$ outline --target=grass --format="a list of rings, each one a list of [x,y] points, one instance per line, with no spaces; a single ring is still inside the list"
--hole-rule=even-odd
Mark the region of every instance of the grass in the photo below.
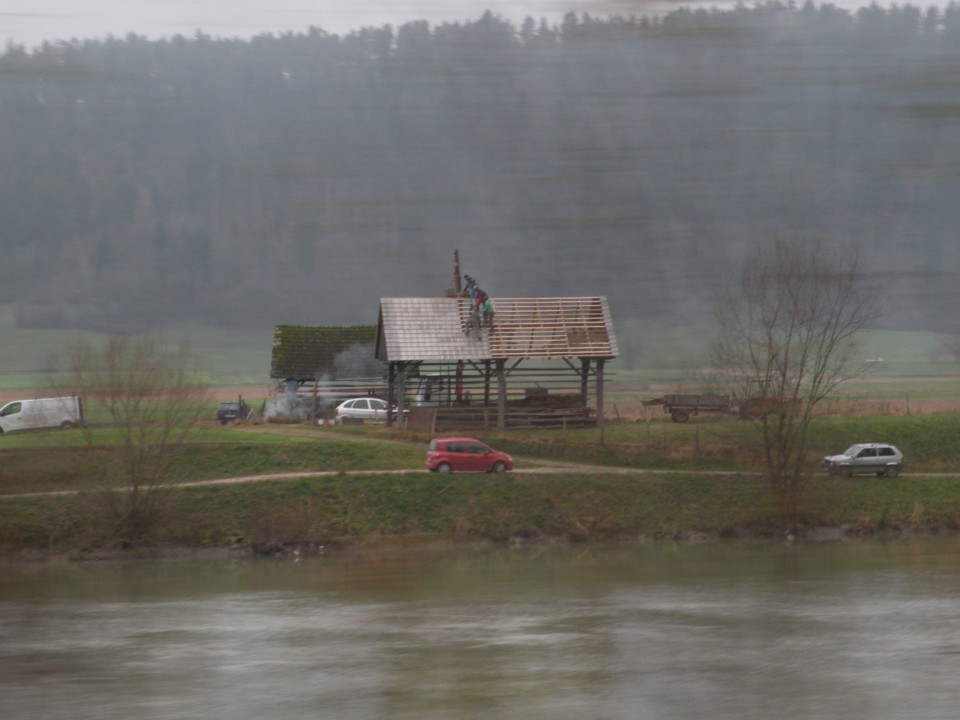
[[[273,548],[398,537],[442,536],[499,541],[514,538],[563,537],[574,541],[620,537],[673,537],[699,532],[726,535],[776,532],[778,524],[765,481],[750,473],[762,470],[757,436],[749,422],[706,417],[678,426],[659,413],[651,422],[607,421],[601,445],[598,429],[492,432],[480,437],[520,458],[519,467],[529,470],[546,460],[668,471],[644,474],[527,472],[504,476],[437,476],[421,471],[426,437],[373,428],[263,427],[247,431],[208,424],[177,462],[175,478],[193,480],[278,473],[333,472],[337,475],[229,486],[181,487],[172,491],[157,543],[202,547],[239,543],[268,553]],[[956,530],[960,513],[960,479],[917,477],[914,472],[960,474],[960,415],[857,415],[852,412],[817,419],[810,438],[809,463],[859,441],[894,442],[907,457],[907,476],[893,482],[866,477],[840,481],[819,476],[811,484],[802,510],[805,524],[843,526],[851,532]],[[0,436],[0,495],[59,490],[81,491],[75,495],[1,499],[0,504],[0,548],[71,552],[95,543],[97,454],[108,452],[119,442],[115,430],[96,428],[91,449],[81,431]],[[609,417],[668,391],[697,391],[707,329],[634,322],[623,330],[630,338],[643,337],[643,351],[631,364],[615,361],[607,404]],[[935,359],[936,334],[882,331],[868,334],[866,357],[883,357],[884,383],[862,378],[844,385],[837,405],[960,397],[960,367]],[[207,379],[220,387],[267,387],[272,331],[179,326],[162,329],[175,342],[187,337]],[[76,337],[71,331],[15,329],[9,307],[0,306],[0,391],[29,391],[44,384],[46,359]],[[364,474],[381,468],[406,471],[396,475]],[[203,410],[213,417],[215,400]]]
[[[204,431],[200,441],[190,444],[176,460],[171,474],[178,481],[187,481],[290,472],[337,472],[342,470],[411,469],[422,467],[424,454],[422,445],[370,441],[360,442],[329,431],[318,430],[307,436],[269,432],[250,432],[218,427]],[[11,435],[0,438],[4,449],[0,455],[0,495],[79,489],[92,486],[98,471],[97,453],[107,452],[116,441],[115,431],[104,429],[93,431],[94,447],[87,446],[81,431]]]
[[[157,328],[150,333],[168,340],[172,347],[185,340],[196,357],[203,376],[218,387],[268,387],[273,328],[235,328],[190,324],[175,324]],[[0,379],[0,390],[6,391],[42,389],[48,385],[49,369],[54,358],[79,337],[91,340],[106,338],[107,334],[56,329],[25,329],[17,327],[14,318],[13,306],[0,304],[0,365],[3,369]]]
[[[585,461],[598,464],[656,468],[723,470],[763,469],[759,434],[750,422],[713,418],[682,424],[662,420],[654,422],[609,422],[605,425],[603,446],[599,442],[599,431],[594,428],[528,431],[522,433],[493,433],[486,438],[499,448],[510,452],[544,459]],[[841,452],[854,442],[889,442],[898,446],[907,458],[908,471],[960,471],[960,414],[839,417],[817,418],[811,428],[807,455],[814,467],[822,456]]]
[[[708,341],[714,331],[706,321],[694,326],[669,320],[623,318],[616,326],[619,341],[625,352],[625,358],[609,363],[609,370],[616,375],[610,397],[617,398],[617,386],[628,386],[634,390],[655,392],[696,391],[701,382]],[[272,385],[269,376],[273,328],[230,328],[193,324],[176,324],[158,328],[151,332],[176,344],[185,339],[196,356],[203,376],[218,387],[266,388]],[[79,336],[93,340],[106,335],[72,330],[26,329],[16,327],[12,305],[0,305],[0,391],[32,391],[47,385],[47,371],[51,359]],[[938,357],[939,335],[927,332],[876,330],[864,334],[864,359],[883,357],[884,363],[871,371],[893,377],[960,376],[960,365]],[[873,388],[867,391],[902,397],[911,387]]]
[[[740,475],[706,477],[692,473],[624,477],[598,474],[479,475],[443,476],[420,472],[392,476],[372,475],[319,477],[250,485],[191,487],[174,492],[157,544],[199,548],[239,544],[269,554],[328,545],[379,542],[386,538],[438,537],[496,542],[527,538],[562,538],[574,542],[642,537],[671,539],[705,533],[724,538],[779,534],[780,528],[763,479]],[[821,480],[812,485],[802,509],[807,524],[844,526],[850,533],[956,531],[960,524],[960,479],[916,479],[887,482],[870,477],[847,481]],[[89,512],[89,497],[83,495],[10,500],[0,503],[0,547],[71,552],[84,548],[95,522]]]
[[[528,472],[502,475],[434,475],[421,470],[425,437],[366,427],[337,430],[299,426],[273,426],[250,430],[215,428],[178,460],[177,475],[185,480],[290,472],[333,471],[331,475],[235,485],[183,486],[169,490],[169,503],[154,541],[160,545],[206,547],[236,544],[268,554],[295,547],[378,541],[388,538],[442,537],[499,542],[511,539],[555,537],[581,541],[627,537],[676,538],[698,533],[734,537],[781,532],[768,487],[761,473],[750,424],[731,420],[695,426],[660,422],[648,438],[646,423],[608,423],[605,445],[596,442],[596,431],[492,433],[487,439],[502,449],[534,458],[665,469],[624,475],[615,470],[559,474],[522,457],[518,464]],[[846,480],[815,474],[799,512],[803,525],[844,527],[849,533],[956,531],[960,524],[960,433],[953,415],[905,417],[827,418],[817,421],[812,438],[812,455],[842,450],[848,440],[884,438],[898,444],[908,453],[908,474],[895,481],[866,476]],[[105,449],[46,444],[3,449],[0,483],[5,494],[58,489],[79,490],[78,494],[8,498],[0,500],[0,548],[74,553],[96,544],[99,530],[92,454]],[[909,475],[921,471],[941,471],[945,477]],[[373,469],[396,469],[398,474],[366,474]],[[50,438],[63,439],[71,433],[49,433]],[[699,436],[697,455],[691,441]]]

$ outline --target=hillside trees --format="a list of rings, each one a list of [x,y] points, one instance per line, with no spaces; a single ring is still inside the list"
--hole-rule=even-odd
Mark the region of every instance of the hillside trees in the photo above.
[[[750,252],[745,238],[774,228],[856,240],[887,269],[909,267],[912,274],[890,273],[888,292],[901,298],[893,322],[930,323],[960,301],[960,287],[949,277],[923,274],[960,262],[953,231],[960,219],[960,183],[947,150],[960,144],[949,77],[960,75],[960,47],[904,9],[852,15],[834,7],[769,5],[730,13],[681,11],[662,20],[570,16],[558,27],[530,21],[518,29],[488,13],[474,22],[431,25],[422,21],[339,36],[318,30],[246,41],[197,37],[153,41],[137,38],[47,44],[33,53],[12,48],[0,57],[0,303],[70,306],[66,326],[129,329],[178,320],[271,325],[280,322],[347,324],[370,322],[380,295],[434,295],[445,285],[450,249],[459,245],[478,275],[494,278],[497,294],[608,295],[618,319],[669,312],[695,317],[722,281],[713,270]],[[20,312],[21,318],[56,316],[50,312]]]

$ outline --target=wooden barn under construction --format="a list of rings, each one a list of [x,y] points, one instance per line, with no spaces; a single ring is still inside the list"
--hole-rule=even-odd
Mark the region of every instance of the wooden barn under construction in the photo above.
[[[604,364],[619,355],[606,297],[492,298],[493,319],[477,328],[471,320],[473,300],[458,296],[436,298],[382,298],[380,304],[376,341],[376,358],[388,365],[387,399],[412,427],[434,431],[474,428],[551,427],[604,424]]]

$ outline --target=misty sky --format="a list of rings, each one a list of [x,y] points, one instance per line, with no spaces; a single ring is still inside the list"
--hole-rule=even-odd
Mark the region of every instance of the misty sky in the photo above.
[[[121,37],[132,32],[154,39],[176,35],[193,35],[198,29],[217,37],[250,37],[259,33],[302,32],[312,25],[340,34],[359,27],[401,24],[410,20],[425,19],[433,23],[476,19],[487,9],[516,23],[528,16],[557,23],[566,12],[589,13],[603,17],[614,14],[656,15],[682,6],[703,5],[724,8],[732,7],[736,0],[701,0],[694,2],[679,0],[0,0],[0,40],[33,47],[46,40],[100,38],[110,35]],[[836,0],[837,7],[855,8],[869,3],[858,0]]]

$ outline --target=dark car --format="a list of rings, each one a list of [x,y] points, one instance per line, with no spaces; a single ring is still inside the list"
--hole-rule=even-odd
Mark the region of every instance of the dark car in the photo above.
[[[242,415],[242,406],[240,402],[220,402],[216,414],[216,420],[223,425],[243,418]]]
[[[513,469],[511,456],[498,451],[475,439],[460,437],[437,438],[430,441],[427,452],[426,465],[429,470],[440,473],[471,471],[476,472],[502,472]]]

